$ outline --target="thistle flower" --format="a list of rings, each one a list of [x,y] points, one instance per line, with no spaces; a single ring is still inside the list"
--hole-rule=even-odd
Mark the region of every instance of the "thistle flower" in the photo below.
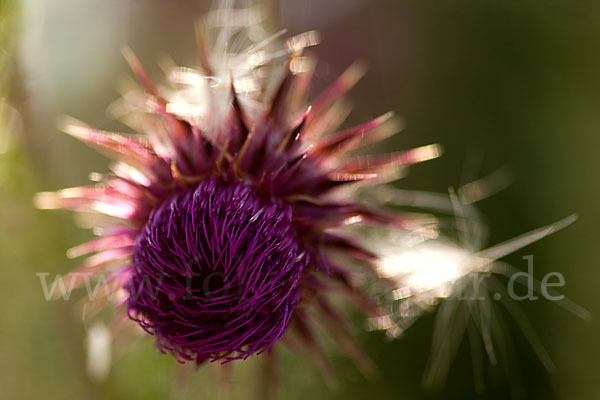
[[[444,240],[405,213],[393,213],[376,202],[361,202],[365,187],[375,201],[389,196],[371,189],[398,178],[408,166],[437,157],[441,150],[436,144],[384,155],[356,155],[360,150],[395,133],[399,125],[390,112],[358,126],[338,131],[350,109],[343,98],[365,71],[361,64],[354,64],[315,98],[306,98],[315,62],[302,54],[305,48],[317,44],[320,38],[314,30],[279,42],[284,31],[266,38],[260,25],[262,14],[255,8],[235,9],[230,2],[210,13],[198,38],[200,65],[195,69],[163,63],[168,82],[156,86],[130,49],[123,52],[143,88],[124,86],[123,97],[108,109],[138,134],[106,133],[69,118],[64,121],[63,130],[115,159],[110,174],[92,173],[95,185],[39,194],[36,199],[38,207],[101,214],[92,225],[99,238],[69,250],[68,257],[90,255],[69,279],[82,285],[88,273],[113,282],[123,314],[155,338],[157,348],[183,362],[219,361],[225,363],[269,351],[278,340],[312,357],[328,381],[333,379],[328,362],[315,337],[316,324],[324,326],[361,369],[370,369],[370,361],[353,339],[351,325],[338,305],[342,299],[362,310],[375,329],[382,329],[395,338],[424,312],[441,303],[436,339],[456,330],[447,311],[463,293],[472,292],[472,278],[488,272],[507,274],[497,259],[568,224],[570,218],[506,244],[481,251],[484,235],[472,208],[451,195],[449,199],[427,198],[415,205],[426,208],[432,205],[456,216],[460,241]],[[457,339],[434,342],[434,358],[426,380],[445,375],[465,326],[459,326]],[[471,308],[477,326],[491,362],[495,361],[487,302]],[[393,307],[362,285],[360,278],[366,276],[393,299]],[[363,233],[356,226],[383,228],[388,238]],[[105,357],[96,376],[104,375]],[[105,334],[97,335],[105,347]]]
[[[205,38],[217,35],[212,48],[200,41],[200,69],[172,68],[168,71],[169,86],[156,87],[130,50],[123,52],[145,90],[127,90],[119,105],[122,118],[144,135],[103,132],[67,119],[63,130],[115,159],[111,174],[91,176],[100,184],[38,195],[38,207],[98,213],[110,217],[98,231],[101,237],[69,251],[71,257],[94,253],[79,270],[106,275],[118,284],[127,316],[156,338],[157,347],[181,360],[228,362],[267,351],[284,335],[293,348],[295,339],[323,367],[327,362],[313,337],[314,312],[318,314],[351,357],[363,366],[369,363],[351,339],[344,316],[332,305],[331,296],[345,296],[372,317],[382,315],[378,305],[355,283],[353,265],[373,274],[373,253],[342,232],[349,222],[407,227],[410,223],[404,217],[363,205],[352,197],[352,187],[390,180],[409,165],[436,157],[440,149],[435,145],[385,155],[351,156],[356,150],[391,134],[395,123],[390,113],[354,128],[332,133],[344,121],[345,107],[341,99],[363,72],[359,63],[352,66],[318,96],[308,102],[305,97],[314,62],[300,54],[305,47],[318,43],[316,31],[289,38],[284,45],[274,45],[279,35],[257,40],[253,27],[258,17],[253,9],[226,9],[214,11],[208,18]],[[283,59],[283,73],[274,86],[266,77],[274,76]]]

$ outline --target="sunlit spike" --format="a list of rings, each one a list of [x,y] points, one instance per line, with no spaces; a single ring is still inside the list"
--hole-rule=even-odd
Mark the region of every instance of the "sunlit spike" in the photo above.
[[[155,157],[154,153],[147,142],[141,138],[135,138],[131,136],[126,137],[121,134],[103,131],[91,128],[73,118],[64,116],[59,122],[59,128],[66,133],[86,143],[107,151],[113,155],[124,156],[129,160],[147,161]]]
[[[109,137],[113,135],[121,137],[124,139],[126,134],[106,131],[93,128],[81,121],[67,115],[59,116],[57,123],[57,128],[63,132],[75,137],[80,138],[85,141],[89,141],[96,135],[105,135]]]
[[[183,67],[174,67],[170,72],[168,76],[169,80],[177,84],[192,85],[199,85],[204,84],[204,77],[197,71],[191,68]]]
[[[84,186],[82,187],[75,187],[63,189],[57,192],[58,196],[62,199],[100,199],[105,197],[105,193],[104,189],[100,186],[92,186],[88,187]]]
[[[313,59],[309,57],[303,56],[298,56],[293,59],[290,64],[290,69],[294,75],[302,74],[311,72],[314,69],[315,63]]]
[[[131,249],[127,247],[122,248],[108,249],[91,256],[83,261],[78,268],[73,271],[88,271],[90,270],[95,271],[112,263],[116,261],[120,261],[131,258]]]
[[[97,212],[118,218],[127,219],[133,218],[136,214],[137,210],[133,203],[125,199],[114,196],[111,197],[103,195],[102,189],[88,188],[72,188],[55,192],[45,192],[37,193],[34,197],[34,202],[35,206],[41,209],[67,209],[76,211],[93,212]],[[106,200],[101,199],[106,198]]]
[[[182,102],[170,102],[166,104],[165,112],[177,115],[183,116],[189,118],[193,118],[201,114],[205,111],[205,107],[203,105],[193,104]]]
[[[283,184],[287,182],[291,179],[301,166],[307,159],[310,153],[311,149],[310,147],[295,158],[291,160],[288,164],[287,170],[280,174],[277,181]],[[289,201],[293,201],[294,196],[290,196],[288,199]]]
[[[146,93],[139,90],[139,86],[132,78],[123,78],[116,84],[116,90],[120,93],[121,97],[112,102],[106,109],[106,113],[109,118],[121,121],[136,131],[134,124],[131,124],[132,116],[136,111],[143,110],[149,112],[154,109],[147,108],[148,96]]]
[[[373,143],[379,143],[384,140],[400,132],[404,129],[405,125],[404,120],[400,117],[394,114],[392,117],[385,121],[380,125],[376,127],[367,135],[361,140],[350,146],[347,150],[352,150],[359,147],[363,147]]]
[[[345,173],[336,173],[338,172],[329,174],[330,179],[337,182],[344,182],[359,181],[376,178],[377,174],[373,173],[369,174],[363,174],[357,173],[359,174]]]
[[[104,214],[114,217],[124,219],[132,219],[136,213],[137,209],[134,205],[124,202],[120,202],[112,203],[100,201],[95,201],[91,207],[91,211],[95,211]]]
[[[318,118],[312,118],[309,122],[307,129],[310,135],[310,138],[315,140],[321,137],[326,133],[332,133],[338,131],[343,123],[351,113],[354,106],[352,102],[346,98],[342,97],[336,101],[327,109],[322,111]]]
[[[160,112],[167,126],[167,131],[172,139],[174,148],[178,149],[182,153],[189,152],[189,140],[192,136],[192,131],[189,123],[178,118],[175,114],[160,110]]]
[[[151,185],[152,183],[151,179],[143,172],[136,168],[123,162],[117,162],[112,165],[111,169],[116,175],[132,181],[142,186],[147,187]]]
[[[344,225],[351,225],[359,223],[363,221],[364,221],[364,217],[360,215],[355,215],[344,220]]]
[[[287,33],[287,29],[281,29],[281,30],[277,32],[257,43],[253,45],[244,52],[242,54],[246,55],[251,54],[262,49],[271,44],[286,33]]]
[[[58,287],[65,288],[66,291],[60,290],[56,290],[53,295],[53,299],[57,299],[72,291],[72,290],[90,282],[90,280],[103,271],[115,264],[124,263],[130,258],[131,253],[131,249],[125,248],[123,249],[110,249],[96,254],[87,259],[81,264],[66,275],[60,277],[58,284],[57,282]]]
[[[97,172],[91,172],[88,176],[89,180],[95,182],[100,182],[104,180],[105,178],[106,177],[102,174]]]
[[[36,208],[41,209],[56,209],[60,208],[60,203],[55,192],[39,192],[34,195],[33,201]]]
[[[513,174],[506,168],[500,168],[485,177],[466,184],[459,188],[458,192],[461,202],[468,204],[474,203],[489,197],[509,186],[514,180]]]
[[[293,86],[290,93],[290,100],[289,105],[293,113],[294,111],[305,107],[307,93],[311,83],[316,63],[314,59],[304,56],[300,56],[295,58],[294,58],[290,64],[291,71],[296,77],[293,83]]]
[[[131,231],[118,234],[105,236],[85,243],[72,248],[67,251],[67,258],[77,258],[87,254],[108,248],[120,248],[134,245],[135,231]]]
[[[158,96],[158,91],[154,83],[149,76],[143,67],[141,63],[130,48],[124,45],[121,50],[122,54],[132,70],[146,90],[153,96]]]
[[[313,120],[317,120],[325,110],[329,108],[332,104],[342,96],[359,81],[366,72],[366,64],[360,61],[356,61],[346,71],[341,74],[335,82],[321,93],[312,103],[315,113],[312,117]]]
[[[481,258],[493,260],[499,259],[541,239],[568,226],[577,220],[578,216],[575,214],[549,225],[532,231],[482,251],[477,254]]]
[[[348,143],[357,140],[361,140],[364,135],[377,127],[390,120],[394,114],[393,112],[389,112],[368,122],[338,133],[318,143],[315,149],[315,156],[325,155],[333,153],[339,150],[343,150],[347,147]]]
[[[103,188],[99,186],[84,186],[80,187],[74,187],[62,189],[60,191],[54,192],[38,193],[41,195],[54,195],[58,199],[99,199],[105,197],[105,193]]]
[[[106,188],[112,192],[112,189],[119,196],[133,199],[138,198],[142,196],[151,194],[143,187],[138,184],[128,179],[122,177],[116,176],[107,175],[103,177],[103,181]]]
[[[288,110],[287,105],[289,101],[289,94],[292,87],[293,86],[294,76],[291,69],[291,64],[294,58],[298,57],[300,53],[298,52],[293,53],[288,61],[287,67],[284,73],[284,76],[272,100],[268,116],[280,120],[284,120]]]
[[[364,192],[382,185],[399,180],[400,179],[407,175],[407,170],[393,166],[386,166],[374,172],[377,176],[367,180],[358,181],[350,185],[346,186],[340,190],[340,195],[343,195],[344,191],[350,195],[353,193],[360,191]]]
[[[432,144],[413,149],[406,152],[404,152],[405,156],[402,161],[408,164],[412,164],[426,161],[434,159],[438,157],[442,154],[442,147],[438,144]]]
[[[257,69],[259,67],[265,65],[268,61],[269,60],[268,55],[266,51],[260,50],[261,51],[256,51],[249,55],[247,61],[252,67]]]
[[[262,91],[262,88],[257,80],[253,77],[247,77],[241,78],[236,80],[234,84],[236,93],[249,94],[254,92],[259,93]]]
[[[392,153],[380,155],[357,157],[352,159],[339,168],[339,173],[354,174],[378,173],[380,169],[388,167],[396,168],[408,166],[417,163],[422,162],[436,158],[441,154],[441,147],[435,144],[425,146],[402,152]]]
[[[199,86],[216,87],[221,83],[219,79],[211,76],[206,76],[202,74],[198,71],[194,69],[185,67],[176,67],[171,69],[169,74],[169,78],[173,83],[185,85],[195,86]]]
[[[81,229],[88,229],[92,230],[93,235],[98,236],[110,233],[112,230],[111,228],[116,221],[114,218],[101,214],[97,213],[85,212],[78,212],[73,215],[74,222],[77,227]]]
[[[293,52],[296,52],[303,49],[307,47],[314,46],[320,43],[321,38],[319,32],[315,30],[311,30],[294,36],[290,38],[286,41],[286,45],[289,50]]]
[[[384,331],[393,339],[398,338],[404,332],[388,313],[388,315],[370,318],[367,321],[369,329],[375,331],[379,330]]]
[[[390,185],[385,185],[378,188],[373,191],[374,199],[382,203],[388,203],[400,206],[411,207],[416,207],[429,210],[447,213],[451,213],[453,208],[447,194],[431,192],[398,189]]]
[[[546,288],[546,292],[555,297],[560,298],[552,301],[559,306],[582,319],[587,321],[591,320],[592,316],[591,312],[574,302],[568,298],[561,295],[556,291],[550,288]],[[512,266],[500,261],[495,261],[492,267],[492,271],[497,274],[507,276],[520,276],[519,274],[520,270]],[[533,284],[533,290],[538,293],[544,294],[542,291],[542,284],[538,279],[527,280],[524,282],[518,277],[516,281],[525,285],[529,285]]]
[[[288,151],[296,144],[300,141],[304,126],[309,116],[311,111],[310,105],[292,130],[285,137],[280,144],[277,150],[278,154],[279,153],[284,150]]]

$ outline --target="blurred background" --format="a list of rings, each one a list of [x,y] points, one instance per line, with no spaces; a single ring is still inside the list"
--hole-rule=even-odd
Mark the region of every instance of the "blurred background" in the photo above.
[[[574,225],[507,258],[516,268],[527,269],[522,257],[533,253],[537,278],[556,270],[565,276],[564,294],[598,316],[600,271],[598,259],[600,138],[600,2],[593,0],[570,1],[462,0],[436,2],[417,0],[266,0],[273,28],[286,27],[291,34],[317,28],[323,35],[323,43],[312,50],[319,58],[315,87],[323,86],[357,58],[366,60],[371,68],[351,96],[356,107],[347,124],[364,121],[392,109],[406,121],[406,128],[385,146],[396,150],[437,142],[446,150],[442,158],[417,166],[397,184],[400,188],[441,191],[463,183],[468,160],[481,159],[476,178],[505,165],[516,174],[515,184],[481,204],[491,230],[491,243],[496,243],[577,212],[581,218]],[[46,302],[36,272],[67,273],[77,262],[65,258],[65,250],[91,237],[91,233],[77,229],[70,214],[33,210],[32,197],[35,192],[85,184],[90,171],[107,171],[106,159],[56,129],[57,118],[65,113],[102,129],[125,129],[106,115],[106,107],[119,97],[115,85],[130,74],[119,49],[128,44],[157,79],[161,74],[156,61],[166,53],[181,65],[195,65],[194,21],[208,9],[210,1],[159,0],[0,0],[0,266],[2,273],[0,299],[0,387],[5,399],[165,399],[171,396],[176,362],[156,351],[150,339],[136,341],[113,357],[113,366],[105,382],[95,382],[85,373],[85,329],[76,300]],[[341,383],[337,390],[330,390],[310,362],[283,354],[281,399],[424,399],[505,399],[513,392],[529,399],[600,399],[600,332],[597,320],[584,321],[546,300],[520,303],[557,367],[553,374],[546,371],[510,318],[515,362],[507,367],[486,367],[486,391],[476,394],[468,345],[463,342],[442,393],[423,388],[421,381],[429,353],[434,316],[424,316],[399,340],[388,342],[381,333],[364,333],[359,338],[378,367],[378,375],[365,379],[344,356],[332,349],[331,356]],[[245,399],[261,391],[253,360],[234,368],[235,395]],[[183,398],[214,398],[215,376],[205,366],[192,375]]]

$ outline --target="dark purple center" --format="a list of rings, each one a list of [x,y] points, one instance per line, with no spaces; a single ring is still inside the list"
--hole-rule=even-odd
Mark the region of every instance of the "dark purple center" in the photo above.
[[[242,183],[225,182],[212,179],[200,183],[198,187],[176,195],[154,210],[136,242],[133,258],[134,274],[127,286],[129,293],[128,308],[130,317],[156,337],[158,347],[182,359],[209,360],[243,358],[270,348],[283,334],[300,297],[300,276],[308,258],[292,227],[292,212],[289,206],[260,198],[252,187]]]

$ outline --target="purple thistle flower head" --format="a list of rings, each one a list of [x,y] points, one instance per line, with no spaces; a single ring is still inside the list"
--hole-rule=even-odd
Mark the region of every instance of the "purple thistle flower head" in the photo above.
[[[136,241],[133,256],[134,273],[127,285],[129,315],[146,330],[157,337],[157,344],[161,350],[171,352],[181,359],[209,360],[246,358],[250,355],[270,348],[281,337],[300,298],[301,274],[308,261],[307,254],[292,226],[292,211],[290,206],[270,199],[261,198],[253,187],[243,183],[224,182],[218,179],[210,179],[200,183],[196,188],[175,195],[152,212],[148,221]]]
[[[139,134],[105,133],[69,119],[64,131],[114,157],[111,174],[94,174],[95,185],[39,194],[36,199],[39,208],[70,210],[102,214],[95,232],[102,236],[68,251],[71,258],[94,253],[76,270],[79,284],[86,282],[80,277],[105,274],[121,296],[121,317],[154,336],[158,348],[181,361],[231,361],[267,351],[282,337],[290,349],[313,358],[327,380],[334,378],[315,332],[316,320],[360,369],[368,370],[371,362],[354,340],[346,317],[337,306],[344,300],[362,310],[373,327],[397,337],[423,312],[448,297],[453,302],[473,282],[472,275],[493,271],[493,262],[500,256],[540,238],[571,222],[572,218],[487,250],[473,252],[481,243],[481,227],[474,211],[451,191],[447,203],[421,192],[414,195],[440,211],[456,210],[459,237],[474,241],[454,246],[438,238],[438,228],[409,236],[405,229],[418,227],[407,214],[394,213],[376,206],[377,200],[365,206],[357,189],[385,184],[403,175],[407,166],[437,157],[441,150],[435,145],[375,156],[356,153],[396,132],[398,127],[390,112],[356,127],[338,130],[349,110],[343,98],[364,72],[356,63],[313,99],[307,96],[315,62],[301,52],[319,41],[317,32],[306,32],[279,43],[279,34],[261,37],[255,8],[234,8],[235,1],[227,1],[207,19],[205,36],[201,36],[198,68],[172,67],[165,84],[157,87],[130,51],[124,53],[142,86],[124,93],[119,116]],[[381,199],[402,198],[396,203],[414,206],[418,202],[385,186],[370,194]],[[364,234],[348,225],[373,225],[391,237]],[[373,282],[392,302],[364,288],[360,282]],[[435,371],[444,371],[451,357],[443,357]],[[487,190],[469,184],[478,197]],[[410,250],[414,240],[425,245]],[[468,219],[474,220],[472,232],[468,229]],[[436,352],[448,355],[447,348]]]
[[[343,298],[374,319],[386,313],[359,283],[365,274],[379,278],[374,263],[375,255],[356,240],[347,226],[358,223],[405,228],[410,225],[403,214],[394,214],[360,203],[355,189],[395,180],[410,165],[437,157],[440,149],[435,145],[382,155],[356,155],[359,150],[396,132],[398,125],[390,112],[358,126],[339,130],[348,111],[344,96],[365,72],[359,64],[352,65],[314,99],[307,96],[315,62],[302,54],[302,50],[319,42],[317,32],[306,32],[279,43],[277,35],[260,38],[250,24],[249,10],[226,8],[207,20],[207,44],[202,38],[198,69],[172,67],[166,84],[157,87],[130,51],[124,53],[142,86],[123,94],[121,116],[138,134],[123,134],[100,131],[69,119],[64,131],[114,157],[111,174],[94,174],[97,184],[37,195],[37,203],[40,208],[63,209],[104,214],[96,231],[101,237],[70,250],[72,258],[96,252],[76,271],[114,279],[124,307],[122,316],[156,337],[157,347],[183,361],[228,361],[267,351],[284,335],[287,346],[313,358],[329,377],[327,362],[314,332],[317,319],[361,368],[370,364],[350,333],[349,322],[336,306]]]

